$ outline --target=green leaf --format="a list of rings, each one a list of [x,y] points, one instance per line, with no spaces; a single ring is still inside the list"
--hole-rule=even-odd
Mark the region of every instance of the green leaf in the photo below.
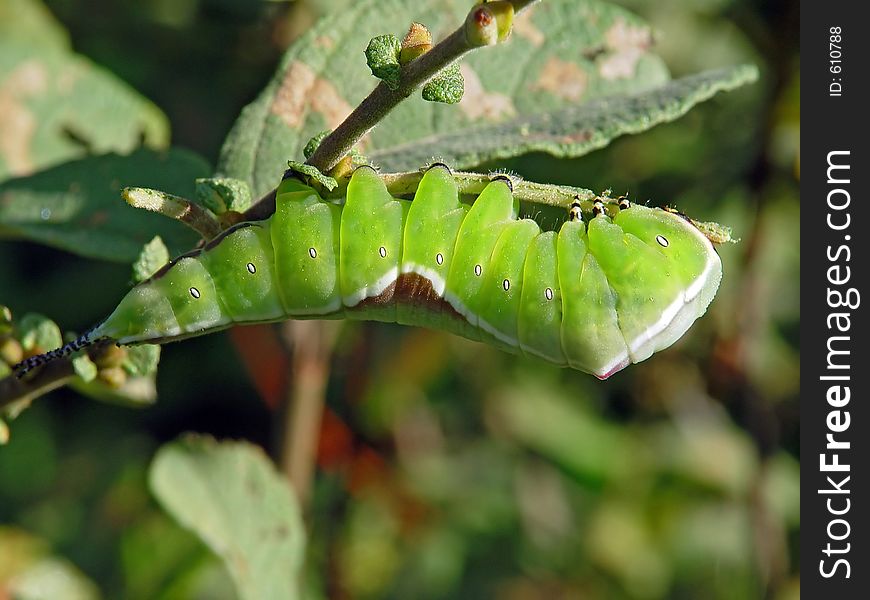
[[[133,264],[133,282],[139,283],[149,278],[158,270],[166,264],[170,259],[169,251],[160,236],[155,236],[152,240],[143,246],[141,253]]]
[[[3,559],[0,563],[0,592],[6,597],[18,600],[95,600],[100,597],[99,591],[95,585],[71,563],[63,559],[49,554],[49,546],[46,541],[20,529],[0,526],[0,555]]]
[[[303,149],[303,154],[306,159],[310,158],[316,151],[320,144],[331,132],[331,130],[324,130],[313,137],[308,141]]]
[[[159,109],[113,75],[72,52],[65,34],[40,3],[16,0],[0,8],[0,113],[0,180],[10,176],[23,176],[62,162],[96,153],[129,152],[144,143],[151,148],[164,148],[169,142],[168,120]]]
[[[127,347],[127,355],[122,365],[125,371],[132,377],[142,377],[151,375],[156,372],[160,357],[160,346],[155,344],[144,344],[140,345]]]
[[[731,90],[757,79],[757,68],[744,66],[714,70],[672,81],[662,86],[639,94],[614,96],[548,112],[528,115],[498,124],[475,127],[465,131],[432,135],[421,141],[417,140],[370,153],[370,158],[374,163],[389,166],[389,170],[404,171],[416,169],[434,156],[445,157],[452,164],[465,165],[512,157],[525,152],[539,151],[562,157],[576,157],[603,147],[621,135],[642,132],[658,124],[672,121],[682,116],[694,106],[721,91]]]
[[[52,15],[42,2],[35,0],[4,0],[0,5],[0,39],[6,39],[16,36],[22,39],[39,40],[40,45],[47,45],[55,47],[66,48],[70,46],[69,37],[63,27]]]
[[[293,171],[306,177],[330,191],[336,188],[338,184],[334,178],[324,174],[316,167],[303,163],[295,161],[288,161],[288,168]]]
[[[439,102],[447,104],[455,104],[461,101],[464,93],[464,80],[458,63],[454,63],[444,69],[423,87],[422,94],[422,98],[427,101],[434,102]]]
[[[647,91],[665,83],[669,77],[662,60],[651,52],[652,32],[635,15],[615,6],[589,0],[546,0],[517,16],[512,37],[507,43],[473,52],[462,61],[461,72],[466,82],[464,99],[456,107],[410,99],[402,104],[363,140],[363,153],[386,153],[391,148],[442,135],[464,132],[613,95]],[[274,78],[254,102],[246,107],[223,145],[218,173],[248,181],[256,198],[276,187],[287,159],[299,159],[304,144],[320,130],[336,127],[378,82],[369,75],[362,52],[373,35],[404,32],[412,21],[425,22],[439,40],[461,25],[472,3],[443,0],[361,0],[319,22],[288,50]],[[442,158],[458,169],[475,165],[446,154]],[[383,159],[380,166],[391,171],[396,165]]]
[[[22,347],[29,352],[45,352],[60,347],[63,343],[60,329],[53,321],[44,316],[33,313],[28,313],[23,316],[18,325],[19,337]]]
[[[373,76],[383,80],[388,87],[393,90],[398,88],[401,76],[401,66],[399,62],[399,55],[401,51],[401,43],[395,35],[388,34],[372,38],[365,51],[367,62]]]
[[[188,436],[164,446],[157,454],[149,473],[150,488],[161,504],[180,524],[196,533],[224,562],[243,600],[269,598],[293,599],[299,597],[298,580],[304,556],[304,531],[295,497],[286,481],[277,473],[267,457],[258,448],[243,442],[218,442],[209,437]]]
[[[22,573],[17,575],[9,587],[10,596],[18,600],[96,600],[101,597],[98,588],[77,569],[65,560],[54,558],[45,558]]]
[[[80,355],[73,357],[71,361],[75,373],[86,383],[92,382],[96,379],[98,372],[98,368],[86,353],[79,354]]]
[[[148,150],[139,150],[127,156],[107,155],[86,158],[48,169],[32,176],[0,182],[0,238],[8,237],[28,239],[92,258],[131,263],[137,259],[143,246],[157,234],[163,239],[173,255],[191,249],[197,237],[185,227],[158,215],[130,207],[119,195],[122,187],[137,186],[157,188],[181,196],[194,197],[194,179],[207,175],[210,169],[203,159],[189,151],[175,149],[161,153]]]
[[[73,379],[69,385],[79,393],[97,401],[118,405],[130,408],[145,408],[153,405],[157,399],[157,394],[155,378],[153,374],[145,377],[128,377],[120,387],[112,387],[103,382],[99,377],[91,381],[86,381],[79,379]]]
[[[217,215],[222,214],[230,210],[240,212],[244,212],[251,204],[251,194],[246,182],[232,178],[201,178],[196,180],[196,198],[199,203]]]

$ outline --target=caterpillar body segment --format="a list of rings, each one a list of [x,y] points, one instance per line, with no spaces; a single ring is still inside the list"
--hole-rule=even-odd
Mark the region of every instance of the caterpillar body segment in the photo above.
[[[202,248],[172,261],[152,278],[134,287],[111,315],[90,334],[90,339],[108,338],[122,344],[172,341],[244,323],[274,321],[289,318],[347,318],[386,321],[442,329],[508,350],[588,372],[602,379],[676,341],[711,303],[721,276],[721,261],[709,241],[690,222],[669,211],[622,203],[599,207],[591,218],[569,218],[558,232],[542,232],[536,221],[518,218],[518,203],[507,180],[497,179],[488,184],[471,205],[461,202],[456,182],[447,167],[435,166],[424,174],[412,201],[391,196],[378,174],[370,168],[358,168],[351,177],[343,203],[325,200],[312,188],[290,177],[278,187],[275,215],[264,221],[238,224]]]
[[[340,251],[340,229],[342,210],[340,206],[322,200],[313,189],[294,179],[286,179],[280,184],[278,192],[282,200],[276,204],[275,214],[269,220],[256,222],[261,226],[268,229],[275,258],[276,285],[284,311],[282,318],[292,315],[296,318],[314,318],[340,314],[343,306],[338,266]]]

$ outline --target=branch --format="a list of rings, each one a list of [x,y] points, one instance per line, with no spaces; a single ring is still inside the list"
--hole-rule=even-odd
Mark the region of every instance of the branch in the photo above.
[[[592,211],[593,202],[599,197],[589,189],[537,183],[509,176],[512,186],[513,195],[519,200],[537,204],[554,206],[567,209],[575,200],[580,200],[584,211]],[[424,173],[420,171],[401,173],[383,173],[379,174],[391,195],[402,196],[412,195],[416,190]],[[454,171],[452,175],[457,184],[460,194],[479,195],[492,180],[492,176],[488,174]]]
[[[13,404],[29,402],[53,390],[63,386],[74,380],[77,376],[74,370],[71,357],[67,356],[52,361],[42,366],[37,370],[20,379],[11,373],[4,378],[0,379],[0,411]],[[113,346],[109,345],[94,345],[85,350],[92,361],[98,361]]]
[[[398,87],[392,90],[383,80],[342,123],[322,141],[317,149],[306,162],[325,173],[333,169],[369,131],[389,114],[399,103],[407,98],[434,76],[472,50],[504,41],[487,35],[485,29],[494,25],[476,18],[484,5],[474,5],[463,25],[431,49],[403,67]],[[245,212],[245,218],[254,220],[267,217],[274,209],[274,189]],[[515,14],[522,11],[539,0],[509,0]]]
[[[285,342],[292,352],[292,372],[282,409],[283,413],[279,464],[296,492],[301,506],[305,509],[310,499],[324,409],[332,355],[339,325],[329,321],[297,320],[285,322],[283,329]]]
[[[177,220],[191,228],[206,240],[210,240],[219,234],[223,228],[217,219],[206,209],[181,197],[152,189],[127,187],[122,190],[121,195],[129,205],[161,214]]]

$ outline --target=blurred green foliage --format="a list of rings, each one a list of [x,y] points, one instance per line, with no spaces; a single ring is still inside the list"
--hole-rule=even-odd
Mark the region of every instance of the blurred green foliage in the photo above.
[[[731,0],[620,1],[655,29],[656,49],[676,77],[719,66],[753,62],[762,69],[759,84],[706,103],[679,120],[638,136],[618,138],[607,148],[573,161],[535,154],[511,160],[508,166],[529,179],[631,193],[634,200],[674,204],[697,218],[731,224],[741,243],[719,247],[726,273],[721,290],[707,315],[674,347],[602,384],[580,373],[535,363],[437,332],[366,323],[345,325],[334,357],[319,451],[319,470],[310,504],[305,584],[309,596],[352,598],[799,598],[798,551],[799,84],[796,2]],[[204,545],[164,514],[146,489],[146,471],[159,445],[188,430],[250,440],[277,454],[280,417],[261,401],[226,334],[166,346],[158,380],[160,402],[144,411],[88,401],[69,389],[58,390],[18,416],[0,456],[0,589],[25,597],[94,597],[94,581],[107,598],[233,598],[228,574]],[[159,105],[171,124],[173,142],[216,162],[222,141],[243,106],[268,82],[285,47],[321,15],[350,3],[304,0],[289,3],[234,0],[48,0],[46,4],[61,24],[43,41],[54,53],[69,38],[73,50]],[[0,240],[0,299],[17,315],[40,312],[73,329],[84,330],[110,311],[128,280],[136,249],[119,249],[124,265],[93,261],[33,243]],[[68,161],[106,148],[79,143],[88,136],[76,130],[58,143]],[[63,596],[25,593],[35,576],[39,582],[70,581]],[[0,15],[26,9],[24,0],[0,0]],[[194,155],[188,184],[208,174]],[[142,244],[159,231],[138,231]]]

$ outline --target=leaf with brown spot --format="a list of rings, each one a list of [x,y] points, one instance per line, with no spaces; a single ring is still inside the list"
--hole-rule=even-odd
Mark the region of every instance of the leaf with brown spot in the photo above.
[[[416,96],[402,103],[365,137],[365,153],[373,161],[387,171],[414,170],[436,157],[456,168],[471,168],[481,163],[540,150],[560,156],[578,156],[606,144],[617,135],[640,132],[664,120],[678,116],[673,110],[642,102],[659,100],[668,93],[669,74],[662,60],[653,53],[651,29],[636,16],[615,5],[589,0],[548,0],[519,15],[514,34],[506,44],[475,51],[461,61],[466,93],[458,107],[420,101]],[[412,21],[424,22],[437,42],[462,24],[470,3],[445,0],[359,0],[320,21],[288,50],[280,68],[259,97],[244,110],[225,142],[217,168],[219,175],[246,180],[257,197],[275,188],[288,160],[301,160],[304,143],[325,128],[333,128],[377,83],[365,66],[363,51],[372,37],[385,34],[402,35]],[[709,72],[700,84],[728,90],[752,79],[722,70],[723,81],[711,84]],[[695,99],[677,111],[680,115],[710,94],[687,92],[674,98]],[[620,111],[610,119],[600,101],[605,97]],[[680,94],[697,79],[676,86]],[[589,123],[579,118],[591,115],[598,120]],[[332,44],[321,43],[326,35]]]
[[[482,121],[497,122],[516,114],[516,110],[510,97],[501,93],[485,90],[479,76],[469,65],[461,65],[460,70],[465,82],[465,92],[459,104],[460,109],[473,121]]]
[[[95,153],[130,152],[144,143],[151,148],[165,148],[169,138],[168,121],[159,109],[113,75],[72,52],[65,33],[41,4],[19,0],[7,0],[0,4],[0,103],[0,181],[10,176],[23,176],[56,164]]]
[[[299,578],[304,557],[305,537],[299,509],[292,490],[261,449],[245,442],[218,442],[211,437],[189,435],[160,448],[151,466],[149,474],[149,487],[165,510],[183,526],[193,532],[223,561],[235,584],[237,593],[242,600],[280,599],[289,600],[300,597]]]
[[[538,47],[545,43],[546,37],[542,31],[535,25],[531,18],[537,6],[533,5],[530,8],[516,16],[513,23],[513,33],[529,41],[534,47]]]
[[[553,56],[544,66],[537,81],[532,86],[532,90],[544,90],[572,102],[578,102],[583,96],[589,84],[589,77],[586,71],[573,62],[567,62]]]

